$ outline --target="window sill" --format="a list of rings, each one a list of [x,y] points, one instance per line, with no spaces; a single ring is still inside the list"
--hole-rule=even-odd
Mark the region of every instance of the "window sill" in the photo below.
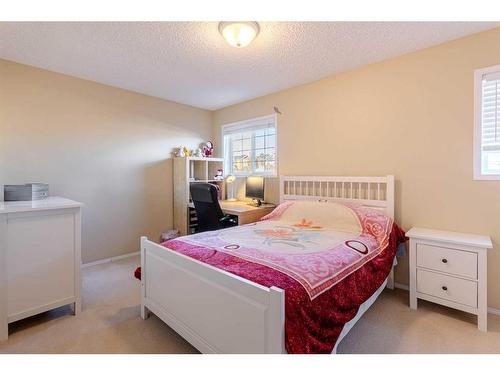
[[[489,181],[487,180],[493,181],[498,180],[496,181],[500,180],[500,175],[474,175],[473,180],[484,181]]]

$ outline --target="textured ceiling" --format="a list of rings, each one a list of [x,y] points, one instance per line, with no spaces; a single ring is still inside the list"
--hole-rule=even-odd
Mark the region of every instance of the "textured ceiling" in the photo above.
[[[202,108],[215,109],[325,77],[330,75],[434,45],[480,31],[500,26],[500,23],[456,22],[441,23],[437,22],[261,22],[261,33],[249,47],[241,49],[230,47],[221,37],[214,22],[88,22],[38,23],[0,22],[0,58],[18,62]]]

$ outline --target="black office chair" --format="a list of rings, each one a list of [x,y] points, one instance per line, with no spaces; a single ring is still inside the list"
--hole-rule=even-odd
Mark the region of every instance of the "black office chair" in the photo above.
[[[197,232],[201,232],[226,228],[237,225],[237,219],[230,215],[224,215],[219,204],[217,188],[215,185],[207,183],[190,183],[190,189],[191,197],[194,204],[198,223]]]

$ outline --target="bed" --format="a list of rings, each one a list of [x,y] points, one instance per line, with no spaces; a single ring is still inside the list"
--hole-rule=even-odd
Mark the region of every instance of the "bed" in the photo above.
[[[394,223],[394,177],[335,177],[281,176],[280,181],[280,205],[260,222],[233,228],[182,237],[160,245],[141,237],[141,318],[146,319],[151,311],[203,353],[335,353],[340,342],[386,287],[393,287],[393,268],[397,244],[404,239],[404,235]]]

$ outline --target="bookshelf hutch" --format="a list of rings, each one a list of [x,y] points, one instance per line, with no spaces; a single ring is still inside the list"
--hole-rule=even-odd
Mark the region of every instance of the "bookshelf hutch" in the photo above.
[[[179,230],[181,235],[185,235],[194,233],[197,223],[194,208],[190,207],[191,200],[190,195],[190,184],[203,182],[216,184],[220,189],[222,200],[225,196],[225,185],[223,180],[216,180],[215,177],[218,169],[223,169],[224,159],[212,157],[177,157],[173,159],[173,171],[174,213],[174,228]]]

